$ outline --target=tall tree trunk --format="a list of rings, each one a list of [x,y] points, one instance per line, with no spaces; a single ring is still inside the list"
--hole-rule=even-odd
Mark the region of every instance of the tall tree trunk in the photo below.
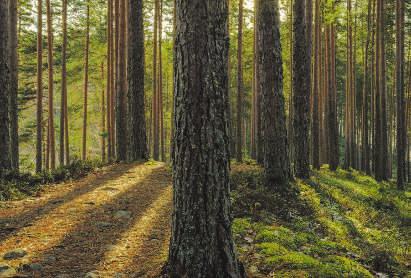
[[[106,160],[106,135],[105,137],[106,131],[106,121],[105,123],[106,117],[106,105],[105,100],[106,96],[104,85],[105,74],[104,69],[104,62],[102,62],[101,65],[101,79],[103,83],[101,101],[101,108],[102,116],[101,121],[102,119],[101,126],[101,142],[102,160],[103,164]]]
[[[313,96],[312,98],[313,102],[312,121],[312,140],[313,166],[316,170],[320,168],[320,111],[319,113],[320,107],[319,103],[320,99],[321,81],[322,80],[321,75],[320,51],[321,45],[321,29],[320,0],[315,0],[315,31],[314,54],[314,84],[313,82],[314,87],[312,91]]]
[[[154,160],[159,160],[160,153],[159,146],[159,132],[158,109],[159,111],[158,102],[158,63],[157,59],[158,51],[158,24],[159,4],[159,0],[154,0],[154,18],[153,41],[153,100],[152,104],[153,116],[152,130],[153,134],[153,156]]]
[[[165,154],[164,139],[164,119],[163,96],[163,70],[162,47],[162,22],[163,4],[163,0],[160,0],[159,6],[158,21],[158,62],[159,60],[158,69],[158,80],[157,78],[158,84],[157,88],[158,90],[158,119],[159,125],[158,123],[160,142],[160,148],[161,162],[166,160]]]
[[[255,111],[256,117],[256,159],[259,164],[263,164],[264,161],[263,148],[262,123],[261,118],[261,95],[260,86],[258,86],[259,82],[259,74],[260,70],[259,55],[257,50],[255,55],[255,70],[256,74],[255,78],[256,90],[256,107]],[[260,0],[255,0],[255,9],[258,10]],[[256,34],[255,34],[258,45],[258,28],[255,29]],[[258,24],[259,16],[256,12],[256,24]]]
[[[338,122],[337,99],[336,74],[336,45],[335,41],[336,37],[335,30],[335,26],[332,22],[330,33],[330,51],[331,51],[329,64],[330,66],[330,75],[331,73],[329,84],[330,93],[329,100],[329,148],[330,146],[329,160],[330,170],[335,171],[339,164],[339,141]]]
[[[42,69],[43,42],[42,37],[42,0],[38,0],[37,9],[37,80],[36,113],[36,128],[37,132],[36,145],[36,172],[38,173],[42,171],[43,157],[43,151],[42,147],[43,143],[43,98]]]
[[[312,23],[305,16],[305,1],[294,1],[294,24],[293,28],[295,41],[293,55],[293,89],[294,93],[293,98],[294,112],[293,127],[294,125],[295,160],[296,176],[299,178],[309,178],[310,174],[309,155],[309,122],[310,100],[310,51],[311,37],[307,31],[307,25]],[[309,3],[307,7],[308,9],[311,5]],[[307,0],[308,4],[311,0]]]
[[[260,77],[260,87],[262,98],[262,113],[263,125],[264,147],[264,166],[266,173],[266,185],[269,187],[286,186],[290,178],[290,164],[288,156],[288,148],[285,109],[285,101],[283,93],[283,74],[279,25],[279,8],[277,0],[261,0],[258,12],[259,18],[258,31],[258,48],[261,68],[259,73]]]
[[[117,158],[119,161],[123,161],[127,160],[127,100],[126,59],[125,46],[126,48],[126,0],[119,0],[119,27],[118,31],[119,35],[119,40],[117,52],[118,52],[118,70],[117,87],[116,120],[116,140]]]
[[[90,4],[89,0],[87,0],[86,23],[86,33],[85,52],[84,75],[84,93],[83,98],[84,96],[83,111],[83,126],[82,149],[82,159],[85,160],[87,159],[87,129],[88,107],[88,90],[89,68],[89,55],[90,33]]]
[[[294,38],[292,30],[293,30],[293,6],[294,0],[291,0],[290,3],[289,9],[290,17],[289,21],[290,19],[289,25],[290,23],[289,33],[290,31],[289,40],[290,62],[289,66],[290,70],[290,84],[289,82],[290,90],[289,100],[288,113],[289,111],[288,120],[288,130],[289,152],[289,156],[291,168],[291,175],[293,175],[294,155],[294,140],[293,142],[294,137],[293,118],[294,118],[293,105],[293,72],[292,68],[293,64],[293,54],[292,56],[293,50]]]
[[[1,106],[0,113],[0,175],[6,170],[11,169],[10,146],[9,121],[9,104],[10,84],[8,62],[9,64],[9,55],[8,51],[9,47],[9,9],[7,0],[0,0],[0,108]]]
[[[243,69],[242,62],[243,40],[243,0],[239,0],[239,4],[238,29],[238,34],[237,57],[237,67],[238,65],[237,74],[237,124],[236,133],[237,131],[236,140],[236,159],[238,162],[242,162],[243,152],[242,132],[243,126],[242,128],[243,108]]]
[[[60,165],[64,165],[65,161],[65,130],[66,132],[65,125],[66,116],[67,90],[67,71],[66,67],[67,47],[67,0],[62,0],[62,23],[63,27],[62,29],[63,33],[62,54],[62,75],[61,98],[61,104],[60,127],[60,157],[59,155],[60,161]]]
[[[112,81],[113,77],[112,72],[113,63],[112,62],[113,42],[112,38],[113,34],[112,15],[112,6],[113,2],[112,0],[108,0],[107,17],[107,80],[106,95],[107,111],[106,116],[107,116],[106,120],[107,126],[107,156],[109,162],[113,160],[112,151],[111,153],[112,148],[111,115],[111,96],[113,93],[112,89]]]
[[[345,108],[345,159],[344,168],[348,169],[353,166],[354,159],[352,156],[353,151],[352,149],[354,144],[352,136],[354,127],[352,124],[354,116],[353,111],[355,111],[353,100],[353,75],[352,77],[353,70],[352,63],[353,65],[352,28],[352,22],[351,11],[352,9],[351,0],[347,0],[347,50],[346,73],[346,94],[345,101],[346,99]]]
[[[49,164],[46,166],[51,169],[55,169],[55,157],[56,159],[55,150],[55,139],[54,116],[54,90],[53,67],[53,34],[52,17],[52,13],[51,0],[46,0],[47,8],[47,22],[48,44],[48,114],[49,112],[48,123],[49,126],[48,131],[48,141],[47,145],[49,150],[48,155]]]
[[[17,25],[18,21],[17,0],[9,0],[9,53],[10,61],[9,65],[10,73],[10,88],[9,95],[10,105],[9,110],[10,116],[10,130],[11,160],[11,167],[15,170],[19,171],[19,147],[18,124],[18,38]]]
[[[128,94],[129,112],[128,116],[129,128],[129,160],[133,161],[140,160],[144,160],[148,159],[146,132],[145,107],[144,98],[144,36],[143,13],[143,0],[128,0],[129,5],[128,14]]]
[[[173,161],[174,185],[174,208],[172,230],[167,271],[170,277],[245,277],[244,271],[237,260],[231,233],[229,183],[228,101],[228,79],[227,64],[228,60],[227,1],[203,0],[177,0],[177,21],[175,73],[175,135]]]
[[[258,0],[255,0],[254,3],[254,15],[253,13],[254,19],[253,26],[254,30],[253,39],[253,59],[252,64],[253,62],[252,68],[253,72],[252,85],[252,96],[251,119],[251,124],[250,143],[251,147],[250,152],[250,156],[252,159],[256,159],[256,103],[257,97],[256,92],[257,94],[256,87],[257,87],[256,80],[256,75],[258,74],[256,71],[256,53],[257,49],[256,48],[257,44],[256,27],[257,27],[256,23],[256,1]]]

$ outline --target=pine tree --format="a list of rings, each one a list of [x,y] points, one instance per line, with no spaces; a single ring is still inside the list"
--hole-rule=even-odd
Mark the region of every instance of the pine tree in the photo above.
[[[36,173],[41,172],[42,168],[43,160],[43,103],[42,105],[43,97],[42,70],[43,41],[42,38],[42,0],[38,0],[37,9],[37,80],[36,113],[36,128],[37,132],[36,147]]]
[[[312,129],[311,142],[313,166],[316,170],[320,168],[320,114],[320,108],[319,104],[320,100],[321,80],[322,80],[321,75],[320,51],[321,45],[321,25],[320,4],[320,0],[315,0],[315,25],[314,58],[314,68],[313,83],[312,98],[313,102],[312,111]]]
[[[288,156],[288,147],[285,110],[285,101],[283,93],[283,74],[279,24],[279,10],[278,1],[274,0],[261,0],[259,6],[258,15],[259,19],[258,28],[258,48],[260,60],[260,85],[259,83],[262,97],[262,113],[263,125],[264,147],[264,165],[266,173],[267,185],[271,187],[287,185],[290,178],[290,164]]]
[[[19,147],[18,124],[18,39],[17,26],[18,20],[17,1],[13,1],[9,0],[9,54],[10,60],[9,64],[10,76],[10,85],[9,98],[10,104],[9,109],[10,117],[10,130],[11,160],[11,167],[16,170],[20,169],[19,168]]]
[[[88,103],[89,69],[89,56],[90,34],[90,4],[89,0],[87,0],[86,15],[86,37],[85,41],[84,76],[84,88],[83,95],[84,99],[83,106],[83,126],[82,149],[82,159],[85,160],[87,159],[87,140],[88,108]]]
[[[143,0],[128,0],[129,5],[128,20],[128,76],[128,94],[129,112],[128,116],[129,128],[129,160],[133,161],[138,160],[143,160],[148,159],[147,143],[146,134],[146,129],[144,95],[144,36],[143,13]]]
[[[244,272],[236,258],[231,231],[230,215],[229,179],[228,106],[228,75],[227,68],[228,62],[227,1],[207,1],[205,6],[203,0],[177,0],[177,26],[175,51],[176,55],[175,64],[175,131],[173,161],[174,185],[174,211],[168,263],[166,270],[168,277],[245,277]],[[196,206],[186,206],[191,203],[196,203]],[[201,52],[205,55],[196,55]]]
[[[305,1],[294,1],[294,19],[293,30],[294,34],[293,69],[293,92],[294,120],[293,118],[294,134],[295,161],[296,175],[299,178],[309,178],[310,174],[309,157],[309,121],[310,99],[310,59],[310,53],[311,37],[308,33],[307,25],[311,23],[305,15]],[[308,4],[307,9],[312,5]],[[306,0],[310,3],[311,0]]]
[[[243,0],[239,0],[239,4],[238,29],[237,57],[237,109],[236,144],[236,160],[241,163],[243,154],[242,152],[243,146],[242,134],[243,130],[242,122],[243,120],[243,64],[242,60],[243,54],[243,23],[244,19],[243,14]]]
[[[9,46],[8,42],[9,38],[9,9],[7,0],[0,0],[0,108],[1,106],[0,113],[0,176],[2,172],[11,168],[10,147],[9,122],[9,104],[10,84],[8,62],[9,64]]]
[[[55,153],[55,139],[54,116],[54,88],[53,65],[53,28],[52,11],[51,0],[46,0],[47,15],[48,51],[48,125],[47,148],[47,156],[46,161],[48,161],[46,167],[53,170],[56,166],[55,161],[56,156]]]
[[[61,100],[60,131],[60,165],[64,165],[65,161],[66,161],[65,156],[66,154],[65,147],[66,149],[65,140],[67,138],[65,134],[67,132],[66,128],[67,108],[66,110],[67,102],[67,68],[66,64],[67,56],[67,0],[62,0],[62,29],[63,33],[62,54],[61,62],[62,66],[62,75],[61,96]]]

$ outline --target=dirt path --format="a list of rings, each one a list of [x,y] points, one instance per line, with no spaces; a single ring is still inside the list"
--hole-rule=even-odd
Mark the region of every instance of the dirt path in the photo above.
[[[2,265],[7,264],[11,274],[14,268],[20,277],[118,277],[155,277],[166,259],[172,198],[171,177],[163,164],[135,164],[129,165],[123,164],[108,167],[90,175],[86,178],[76,182],[47,187],[39,197],[16,202],[7,202],[0,205],[0,278]],[[28,253],[24,257],[10,260],[3,259],[6,253],[22,249]]]

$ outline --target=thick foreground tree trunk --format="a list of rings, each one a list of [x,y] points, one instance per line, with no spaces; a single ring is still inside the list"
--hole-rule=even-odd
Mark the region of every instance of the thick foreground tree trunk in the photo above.
[[[258,45],[260,68],[260,86],[262,97],[262,118],[264,142],[264,165],[267,180],[266,185],[270,187],[283,186],[287,184],[290,178],[290,163],[288,155],[288,147],[285,110],[285,102],[283,92],[283,74],[281,50],[279,24],[279,11],[278,0],[261,0],[259,5],[258,14]]]
[[[148,159],[148,155],[146,133],[146,129],[144,95],[144,37],[143,14],[143,0],[128,0],[129,7],[128,12],[128,93],[129,111],[128,115],[129,119],[129,160],[134,161]]]
[[[10,87],[9,80],[9,72],[8,63],[9,59],[8,52],[8,33],[8,0],[0,0],[0,174],[5,170],[10,169],[11,165],[10,156],[10,150],[9,121],[9,91]]]
[[[176,0],[177,24],[175,48],[175,97],[173,170],[174,176],[174,211],[168,264],[164,270],[167,277],[244,277],[244,271],[236,256],[231,232],[229,180],[228,93],[228,34],[227,29],[228,9],[226,0]]]

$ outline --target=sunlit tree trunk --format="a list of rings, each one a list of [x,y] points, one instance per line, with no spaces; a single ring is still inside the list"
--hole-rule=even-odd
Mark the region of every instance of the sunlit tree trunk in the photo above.
[[[37,7],[37,78],[36,109],[36,128],[37,132],[36,145],[36,173],[41,172],[43,163],[43,107],[42,103],[43,99],[42,69],[42,57],[43,53],[42,32],[42,0],[38,0]]]
[[[237,260],[231,233],[229,183],[228,102],[228,78],[227,66],[228,58],[227,1],[219,0],[177,0],[177,21],[175,73],[175,134],[173,160],[174,186],[174,211],[168,263],[166,270],[169,277],[244,277],[244,271]]]
[[[101,104],[101,131],[101,148],[102,162],[106,162],[106,139],[105,135],[106,131],[106,104],[105,102],[106,94],[104,86],[105,73],[104,68],[104,62],[102,62],[101,65],[101,78],[103,85],[102,89]]]
[[[89,69],[89,55],[90,33],[90,4],[89,0],[88,0],[86,6],[87,4],[86,19],[86,39],[85,43],[84,78],[84,88],[83,95],[84,99],[83,106],[83,127],[82,148],[82,159],[85,160],[87,159],[87,129],[88,107],[88,91]]]
[[[61,61],[62,67],[61,95],[61,105],[60,110],[61,108],[60,119],[60,136],[59,153],[60,165],[64,165],[65,161],[65,153],[66,155],[65,146],[65,131],[66,133],[65,123],[67,115],[66,116],[67,108],[66,110],[67,96],[67,70],[66,66],[67,52],[67,0],[62,0],[62,30],[63,34],[62,53]]]
[[[47,22],[48,44],[48,112],[49,116],[48,117],[48,126],[49,124],[48,133],[47,146],[49,151],[47,153],[49,163],[47,163],[47,167],[53,170],[56,166],[55,161],[56,156],[55,153],[55,139],[54,116],[54,89],[53,66],[53,34],[52,17],[52,13],[51,0],[46,0],[47,8]]]
[[[243,142],[242,133],[243,125],[242,127],[243,111],[243,67],[242,63],[243,41],[243,20],[244,22],[243,13],[243,0],[239,0],[239,7],[238,26],[237,61],[237,116],[236,133],[237,131],[236,138],[236,160],[241,163],[243,155]]]
[[[107,111],[106,115],[107,131],[107,153],[108,161],[112,161],[113,158],[112,153],[112,135],[111,128],[112,130],[111,123],[111,96],[113,93],[111,84],[112,84],[113,75],[112,74],[113,60],[112,62],[113,43],[112,38],[113,34],[112,15],[112,0],[108,0],[107,15],[107,76],[106,97]]]
[[[160,142],[159,135],[159,126],[158,111],[159,111],[158,102],[158,56],[157,58],[158,52],[158,24],[159,4],[159,0],[154,0],[154,18],[153,41],[153,90],[152,113],[152,124],[153,152],[153,156],[154,160],[159,160],[160,153],[159,146]]]

